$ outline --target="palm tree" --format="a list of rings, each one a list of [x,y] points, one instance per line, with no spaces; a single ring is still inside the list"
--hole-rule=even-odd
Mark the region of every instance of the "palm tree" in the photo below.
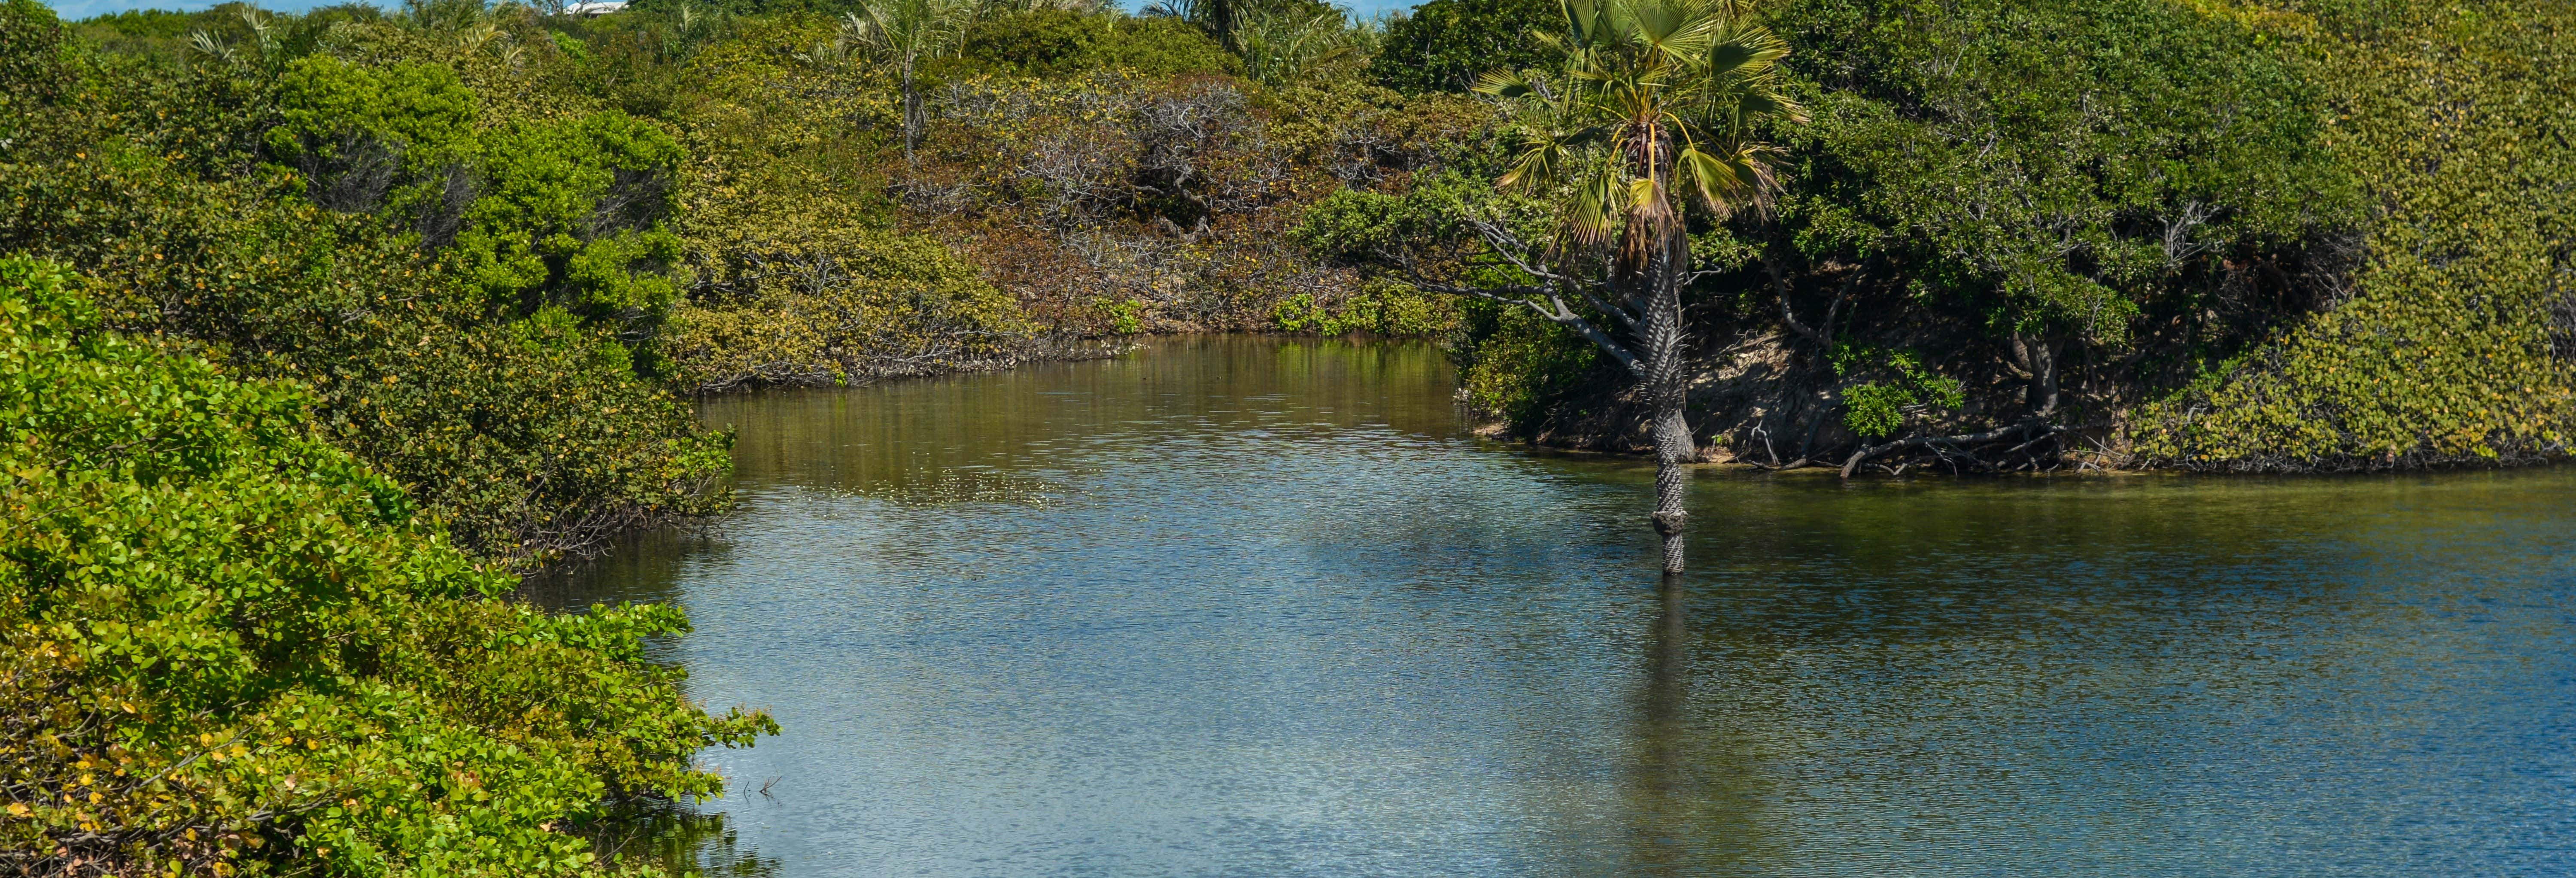
[[[1283,8],[1286,4],[1272,4],[1234,9],[1234,49],[1243,60],[1245,77],[1269,86],[1278,87],[1331,75],[1338,70],[1350,70],[1366,64],[1385,34],[1383,20],[1355,20],[1341,7],[1325,7],[1318,11]]]
[[[907,161],[912,161],[924,120],[921,101],[916,86],[915,72],[918,61],[941,56],[958,49],[975,8],[969,0],[869,0],[860,12],[844,13],[843,39],[866,48],[880,60],[898,65],[901,77],[902,133]]]
[[[1484,75],[1475,90],[1519,104],[1517,157],[1496,186],[1548,195],[1557,212],[1554,240],[1542,248],[1526,248],[1499,222],[1473,223],[1495,249],[1535,282],[1524,286],[1464,288],[1460,291],[1524,307],[1577,332],[1630,370],[1650,407],[1657,464],[1654,527],[1662,537],[1666,572],[1682,571],[1687,469],[1698,453],[1685,414],[1688,380],[1681,292],[1695,276],[1688,244],[1686,209],[1721,221],[1740,211],[1765,209],[1777,187],[1772,166],[1782,152],[1760,138],[1765,125],[1806,118],[1784,92],[1778,62],[1788,54],[1784,42],[1752,21],[1744,0],[1562,0],[1569,31],[1562,37],[1546,36],[1568,59],[1559,75],[1540,77],[1501,72]]]
[[[1177,18],[1200,27],[1208,32],[1228,51],[1240,51],[1236,32],[1243,10],[1237,0],[1155,0],[1142,7],[1142,13],[1148,16],[1165,16]]]

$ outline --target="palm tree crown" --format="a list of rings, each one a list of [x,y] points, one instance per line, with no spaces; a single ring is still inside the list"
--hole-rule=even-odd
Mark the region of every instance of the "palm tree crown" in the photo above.
[[[969,0],[867,0],[860,11],[843,13],[842,42],[857,45],[899,68],[902,105],[902,134],[907,162],[911,161],[925,123],[922,102],[916,86],[916,66],[920,61],[950,53],[963,43],[966,28],[976,8]]]
[[[1638,377],[1657,455],[1653,525],[1663,540],[1665,572],[1683,571],[1688,467],[1698,456],[1687,414],[1691,372],[1681,292],[1693,277],[1684,210],[1694,205],[1714,219],[1765,206],[1777,187],[1773,166],[1782,152],[1759,138],[1767,124],[1805,118],[1784,92],[1779,62],[1789,53],[1783,41],[1752,21],[1745,0],[1562,0],[1568,29],[1563,37],[1543,37],[1567,58],[1560,75],[1536,78],[1513,73],[1488,73],[1475,90],[1519,103],[1518,153],[1497,186],[1557,192],[1557,230],[1550,255],[1529,259],[1512,233],[1488,223],[1479,227],[1500,256],[1537,280],[1536,286],[1462,290],[1495,301],[1518,304],[1585,337]],[[1607,279],[1553,270],[1547,264],[1586,261],[1614,240]],[[1566,302],[1569,291],[1626,332],[1627,340],[1615,338]]]
[[[1540,189],[1572,184],[1560,206],[1560,241],[1589,248],[1617,239],[1617,264],[1625,275],[1641,270],[1655,249],[1682,232],[1681,209],[1693,204],[1720,220],[1742,209],[1764,207],[1776,187],[1772,166],[1782,152],[1758,138],[1764,125],[1775,120],[1804,121],[1804,111],[1784,94],[1779,63],[1789,52],[1784,42],[1751,20],[1743,0],[1563,0],[1568,29],[1564,35],[1540,34],[1567,57],[1561,74],[1540,79],[1513,72],[1490,72],[1476,85],[1477,92],[1523,102],[1517,123],[1518,153],[1498,187]]]

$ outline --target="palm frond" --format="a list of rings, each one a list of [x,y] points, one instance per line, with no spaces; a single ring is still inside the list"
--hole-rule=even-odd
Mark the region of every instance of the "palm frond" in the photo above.
[[[1749,120],[1767,117],[1774,117],[1797,123],[1809,121],[1805,108],[1778,91],[1766,89],[1751,89],[1741,94],[1734,110],[1737,120]]]
[[[1553,184],[1557,180],[1568,156],[1568,151],[1562,141],[1554,138],[1534,138],[1514,160],[1510,169],[1496,180],[1496,186],[1503,189],[1544,187]]]
[[[1723,28],[1713,34],[1709,47],[1707,62],[1710,75],[1741,80],[1761,76],[1775,68],[1790,52],[1786,42],[1767,29],[1759,26]]]
[[[1676,159],[1676,174],[1685,191],[1694,197],[1703,207],[1720,216],[1732,213],[1732,199],[1743,189],[1745,181],[1736,174],[1734,166],[1694,145],[1684,147]]]
[[[1621,184],[1619,169],[1614,164],[1602,163],[1590,169],[1588,174],[1576,184],[1561,212],[1560,234],[1569,241],[1582,247],[1594,247],[1606,242],[1622,225],[1629,207],[1626,197],[1631,190]]]
[[[1655,177],[1637,177],[1628,182],[1624,202],[1631,220],[1659,221],[1668,217],[1667,201],[1663,187]]]
[[[1577,47],[1587,47],[1596,41],[1603,9],[1592,0],[1560,0],[1567,20],[1572,43]]]
[[[200,30],[192,32],[189,46],[197,53],[219,61],[230,62],[235,59],[235,55],[229,44],[210,32]]]
[[[1484,73],[1471,88],[1473,92],[1507,99],[1524,97],[1536,94],[1536,88],[1526,77],[1516,72],[1498,70]]]
[[[1637,23],[1636,42],[1662,62],[1680,65],[1692,65],[1707,54],[1708,44],[1720,27],[1720,22],[1707,15],[1699,0],[1630,0],[1635,10],[1631,15]]]

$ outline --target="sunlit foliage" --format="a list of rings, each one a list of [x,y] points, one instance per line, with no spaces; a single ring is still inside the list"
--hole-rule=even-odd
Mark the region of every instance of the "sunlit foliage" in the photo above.
[[[2360,468],[2527,461],[2565,457],[2576,430],[2576,105],[2565,97],[2576,87],[2576,8],[2564,4],[2320,3],[2307,16],[2240,11],[2337,85],[2324,139],[2340,163],[2357,176],[2373,208],[2365,262],[2338,290],[2335,308],[2294,322],[2265,345],[2212,367],[2188,388],[2142,411],[2137,430],[2138,452],[2149,463],[2205,469]]]
[[[1171,17],[1133,18],[1056,9],[1039,9],[981,19],[968,28],[963,57],[988,71],[1027,76],[1059,76],[1117,69],[1151,77],[1239,72],[1243,62],[1197,28]]]
[[[2563,453],[2567,418],[2565,267],[2566,104],[2542,98],[2566,72],[2563,6],[2496,10],[2439,2],[2270,8],[2161,0],[2075,0],[1934,7],[1873,0],[1799,0],[1765,6],[1763,16],[1791,43],[1793,83],[1814,124],[1782,132],[1788,190],[1773,212],[1693,227],[1692,251],[1715,267],[1693,287],[1695,346],[1717,353],[1694,400],[1701,431],[1744,445],[1789,434],[1801,456],[1869,438],[1968,432],[2035,419],[2066,431],[2085,462],[2231,468],[2396,466],[2534,459]],[[1472,395],[1529,434],[1576,435],[1618,446],[1637,423],[1594,362],[1479,353],[1489,339],[1511,352],[1530,348],[1509,322],[1473,321],[1462,351]],[[1366,259],[1452,260],[1459,212],[1511,213],[1501,195],[1438,183],[1397,199],[1364,192],[1328,199],[1305,226],[1321,251]]]
[[[681,670],[645,661],[642,639],[686,630],[676,610],[640,605],[559,616],[502,599],[515,579],[454,549],[393,481],[371,471],[310,426],[313,397],[292,383],[240,379],[197,357],[157,350],[101,329],[101,318],[55,265],[0,259],[0,727],[0,781],[10,803],[0,815],[0,863],[31,874],[267,874],[280,865],[359,875],[572,875],[596,871],[588,843],[562,830],[620,801],[709,795],[722,781],[690,767],[690,755],[711,744],[745,745],[775,725],[758,713],[709,717],[680,696]]]

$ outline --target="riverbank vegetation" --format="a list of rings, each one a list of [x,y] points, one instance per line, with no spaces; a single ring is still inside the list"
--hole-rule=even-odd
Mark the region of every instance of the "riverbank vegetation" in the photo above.
[[[677,6],[591,20],[478,3],[129,14],[67,25],[28,0],[0,7],[0,251],[10,255],[8,545],[0,570],[11,664],[0,687],[12,808],[0,818],[0,856],[28,874],[529,874],[653,868],[601,861],[584,837],[615,811],[719,790],[691,755],[771,728],[758,713],[710,717],[679,696],[679,671],[644,659],[642,640],[683,630],[676,612],[646,606],[553,615],[510,598],[511,571],[599,550],[613,533],[718,511],[730,437],[695,420],[687,396],[753,386],[830,385],[1087,353],[1135,332],[1269,328],[1425,333],[1455,320],[1445,302],[1325,264],[1284,237],[1301,204],[1349,182],[1402,174],[1475,118],[1475,103],[1451,95],[1415,100],[1362,82],[1366,33],[1324,7],[1217,22],[1190,10],[1146,18],[1054,8],[734,9]]]
[[[619,804],[711,794],[722,782],[690,761],[708,745],[744,745],[774,725],[760,713],[709,717],[679,695],[681,671],[643,659],[644,639],[686,630],[676,611],[646,605],[561,616],[502,599],[517,579],[455,548],[394,481],[361,465],[309,416],[320,401],[299,383],[244,379],[205,359],[103,331],[104,316],[56,265],[9,258],[0,267],[0,683],[1,865],[25,875],[346,874],[544,875],[594,872],[589,844],[562,830],[603,819]]]
[[[2329,1],[2280,4],[2130,0],[1948,4],[1940,10],[1864,0],[1795,0],[1764,5],[1764,20],[1786,41],[1793,97],[1813,110],[1812,123],[1773,128],[1790,159],[1775,210],[1692,224],[1693,422],[1723,458],[1775,467],[1827,461],[1845,468],[2045,469],[2095,465],[2234,470],[2300,470],[2509,463],[2564,458],[2576,416],[2568,346],[2575,262],[2576,112],[2555,99],[2576,77],[2568,6]],[[1545,233],[1545,211],[1482,185],[1503,172],[1491,151],[1453,162],[1409,191],[1337,193],[1306,217],[1311,244],[1384,274],[1434,283],[1545,286],[1505,254]],[[1548,441],[1642,449],[1652,406],[1625,386],[1623,367],[1537,315],[1501,308],[1471,315],[1461,349],[1469,392],[1519,433]],[[1505,31],[1556,25],[1526,9],[1477,26]]]
[[[1641,449],[1651,419],[1612,361],[1548,320],[1424,291],[1480,272],[1513,282],[1479,227],[1545,240],[1541,194],[1492,190],[1526,128],[1505,103],[1468,93],[1477,70],[1558,71],[1565,14],[1555,3],[1443,0],[1379,21],[1312,4],[1183,4],[1142,15],[1056,4],[662,4],[597,18],[445,0],[386,11],[131,13],[63,26],[27,3],[13,6],[0,248],[57,259],[89,278],[116,329],[196,342],[233,367],[309,382],[352,452],[399,480],[473,552],[531,560],[595,550],[607,534],[717,509],[726,438],[691,422],[686,395],[760,386],[828,385],[1088,354],[1129,333],[1250,330],[1442,336],[1457,349],[1472,402],[1526,438]],[[2163,0],[2067,0],[1925,11],[1863,0],[1782,0],[1751,10],[1784,43],[1783,85],[1813,121],[1765,130],[1782,147],[1781,194],[1767,209],[1692,221],[1690,424],[1711,457],[1774,465],[1868,457],[1965,467],[2136,465],[2236,469],[2354,468],[2545,459],[2563,452],[2569,416],[2565,109],[2540,98],[2568,77],[2559,7],[2486,11],[2430,0],[2265,7]]]
[[[385,874],[592,869],[565,831],[613,803],[710,791],[685,756],[707,742],[745,743],[765,720],[697,713],[636,644],[682,623],[663,609],[552,616],[497,596],[508,572],[599,551],[615,533],[720,511],[731,437],[694,417],[690,397],[757,387],[828,386],[1101,353],[1142,332],[1257,331],[1438,337],[1454,349],[1469,402],[1521,438],[1644,451],[1663,422],[1701,459],[1867,471],[2160,467],[2241,471],[2488,465],[2564,458],[2576,410],[2576,7],[2407,0],[1726,1],[1729,33],[1764,27],[1763,111],[1740,100],[1725,139],[1777,147],[1731,169],[1770,183],[1666,217],[1679,377],[1641,386],[1618,354],[1643,337],[1581,285],[1619,278],[1618,235],[1581,221],[1588,183],[1679,185],[1674,164],[1630,163],[1561,108],[1602,73],[1570,58],[1569,8],[1632,31],[1667,3],[1439,0],[1378,20],[1310,0],[1177,0],[1131,12],[1064,0],[641,0],[609,16],[464,0],[267,13],[241,4],[63,22],[32,0],[0,4],[0,251],[10,271],[6,593],[12,811],[0,819],[12,864],[39,872],[256,871],[274,860]],[[1458,293],[1554,289],[1562,315]],[[554,656],[544,668],[500,661],[503,649]]]

